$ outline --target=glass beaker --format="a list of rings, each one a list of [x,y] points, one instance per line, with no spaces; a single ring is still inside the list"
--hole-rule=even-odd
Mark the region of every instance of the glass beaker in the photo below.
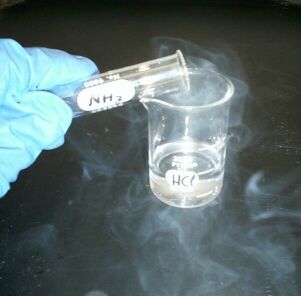
[[[226,150],[226,140],[230,99],[234,92],[233,84],[228,78],[216,72],[197,69],[187,69],[190,86],[186,91],[170,94],[162,92],[153,92],[151,96],[140,98],[148,112],[149,146],[149,171],[150,185],[153,192],[160,200],[169,205],[184,208],[190,208],[205,205],[217,197],[222,188]]]
[[[156,89],[164,90],[164,92],[175,92],[179,91],[183,88],[188,88],[189,83],[187,78],[186,69],[186,62],[181,51],[177,50],[174,54],[123,68],[114,70],[88,77],[78,81],[56,87],[54,93],[62,98],[71,108],[73,112],[73,116],[77,117],[96,112],[121,106],[144,95],[151,94]]]

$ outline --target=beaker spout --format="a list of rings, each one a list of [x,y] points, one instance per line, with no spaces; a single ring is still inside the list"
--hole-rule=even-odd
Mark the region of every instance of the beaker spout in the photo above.
[[[169,104],[162,100],[149,98],[145,97],[141,97],[143,98],[140,98],[140,101],[143,105],[148,111],[156,107],[157,108],[161,107],[162,106],[168,106]]]
[[[149,111],[149,107],[150,107],[152,103],[152,99],[144,98],[140,98],[140,101],[147,111],[148,109]]]

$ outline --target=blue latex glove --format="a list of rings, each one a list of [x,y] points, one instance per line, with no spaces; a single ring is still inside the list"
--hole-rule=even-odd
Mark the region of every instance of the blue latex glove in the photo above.
[[[24,48],[15,41],[8,39],[0,39],[0,198],[10,189],[9,183],[15,181],[19,172],[33,163],[43,149],[53,149],[64,143],[64,135],[71,123],[72,117],[71,109],[59,98],[50,92],[56,85],[68,83],[94,73],[98,70],[93,62],[85,58],[71,55],[62,51],[43,48]]]

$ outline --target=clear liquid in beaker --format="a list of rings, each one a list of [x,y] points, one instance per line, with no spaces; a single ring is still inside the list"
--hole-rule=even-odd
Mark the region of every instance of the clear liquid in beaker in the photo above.
[[[200,143],[183,141],[179,142],[168,143],[157,147],[154,154],[154,166],[150,168],[150,184],[153,191],[160,200],[172,206],[189,208],[204,205],[216,198],[220,192],[223,181],[223,167],[220,166],[222,162],[220,158],[225,155],[225,151],[221,152],[217,146]],[[226,150],[223,146],[222,150]]]

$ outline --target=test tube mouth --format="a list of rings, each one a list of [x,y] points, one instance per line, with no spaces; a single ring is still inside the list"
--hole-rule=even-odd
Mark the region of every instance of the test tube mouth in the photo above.
[[[189,73],[186,61],[182,52],[178,49],[177,51],[176,49],[176,54],[178,62],[183,73],[184,79],[185,88],[189,91],[190,87],[190,84]]]
[[[135,71],[136,78],[135,83],[138,89],[138,96],[140,99],[144,97],[150,97],[155,96],[155,94],[168,92],[173,93],[179,91],[180,89],[184,91],[189,91],[190,87],[189,76],[187,65],[184,56],[180,50],[176,50],[174,54],[139,64],[138,63],[138,75]],[[133,68],[133,69],[137,69],[137,65],[133,66]]]

